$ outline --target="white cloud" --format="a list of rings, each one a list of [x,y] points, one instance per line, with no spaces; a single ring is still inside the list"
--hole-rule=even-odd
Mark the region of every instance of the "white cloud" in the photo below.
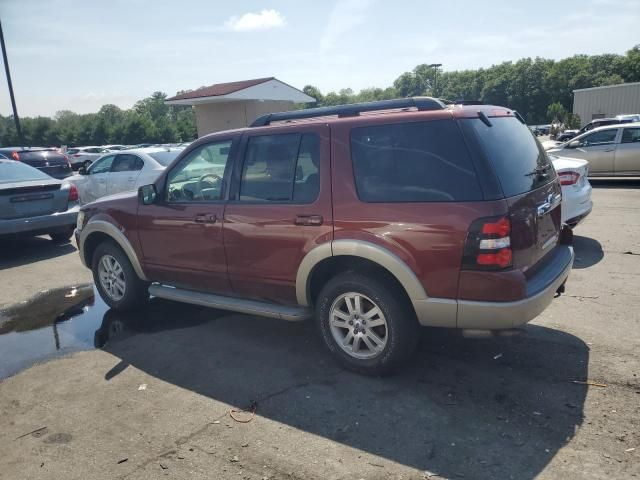
[[[331,12],[328,23],[320,42],[320,48],[322,53],[326,53],[334,47],[338,42],[340,38],[365,22],[367,11],[372,4],[372,0],[347,0],[343,1],[338,1]]]
[[[264,9],[258,13],[249,12],[239,16],[231,16],[225,23],[225,27],[238,32],[261,30],[282,27],[286,25],[286,19],[281,13],[273,9]]]

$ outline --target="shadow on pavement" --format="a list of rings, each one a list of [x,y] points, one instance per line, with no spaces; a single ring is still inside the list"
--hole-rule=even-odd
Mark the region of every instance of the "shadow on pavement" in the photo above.
[[[7,268],[15,267],[61,256],[76,251],[76,247],[70,242],[61,244],[57,244],[47,237],[18,237],[12,238],[0,239],[0,270]]]
[[[101,373],[107,382],[132,365],[164,381],[227,404],[244,408],[256,400],[258,415],[410,467],[437,473],[448,478],[499,478],[534,479],[582,425],[586,388],[571,381],[587,379],[589,349],[580,339],[563,332],[531,324],[518,336],[469,339],[449,330],[425,329],[417,354],[403,370],[388,378],[368,378],[340,370],[323,348],[311,322],[293,323],[240,315],[155,299],[144,309],[124,314],[111,310],[87,287],[79,287],[73,298],[65,290],[51,292],[0,315],[0,372],[10,376],[28,365],[72,351],[102,348],[121,360],[112,369]],[[23,322],[31,317],[40,318],[26,326]]]
[[[573,240],[573,245],[575,253],[574,269],[581,269],[590,267],[600,262],[604,256],[602,246],[598,240],[588,237],[574,235]]]
[[[606,188],[610,189],[631,188],[635,189],[640,188],[640,177],[623,178],[619,177],[605,178],[599,178],[589,177],[589,181],[593,188]]]
[[[368,378],[340,370],[323,349],[312,323],[291,323],[183,306],[155,300],[147,310],[123,315],[107,310],[95,335],[95,344],[121,359],[120,364],[104,374],[107,380],[132,365],[162,380],[230,405],[245,407],[256,400],[259,415],[414,468],[438,473],[444,477],[533,479],[572,437],[582,422],[586,388],[571,382],[587,378],[589,349],[580,339],[563,332],[530,324],[521,336],[469,340],[449,330],[425,330],[419,350],[409,365],[391,378]]]

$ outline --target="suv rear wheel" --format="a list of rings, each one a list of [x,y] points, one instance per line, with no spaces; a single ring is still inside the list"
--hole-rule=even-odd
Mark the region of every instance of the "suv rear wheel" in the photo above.
[[[316,304],[316,318],[323,340],[330,351],[345,368],[362,374],[375,375],[386,375],[411,355],[417,343],[419,327],[414,314],[393,285],[353,272],[346,272],[336,276],[327,283],[319,294]]]
[[[149,299],[148,284],[138,278],[128,258],[120,248],[112,242],[108,241],[100,244],[96,249],[92,261],[92,271],[95,283],[102,298],[108,306],[116,310],[128,310],[144,304]]]

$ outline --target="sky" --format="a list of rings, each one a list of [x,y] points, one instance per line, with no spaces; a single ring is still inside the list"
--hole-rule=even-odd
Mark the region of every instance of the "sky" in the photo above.
[[[623,53],[640,42],[640,0],[527,1],[331,0],[216,1],[212,0],[0,0],[0,18],[4,32],[19,116],[53,115],[58,110],[70,110],[80,113],[96,112],[103,104],[112,103],[126,109],[158,89],[172,95],[181,90],[217,83],[272,76],[296,87],[314,84],[324,93],[345,88],[387,87],[402,73],[422,63],[442,63],[445,71],[477,68],[525,57],[563,58],[576,54]],[[5,76],[0,71],[0,115],[10,115],[11,107]]]

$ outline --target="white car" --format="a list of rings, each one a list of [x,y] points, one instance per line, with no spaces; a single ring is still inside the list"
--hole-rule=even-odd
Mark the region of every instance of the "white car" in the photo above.
[[[65,179],[77,185],[81,205],[90,202],[107,195],[136,190],[139,186],[153,183],[161,173],[184,149],[180,148],[145,148],[111,153],[104,155],[97,160],[87,169],[82,168],[78,175]]]
[[[589,164],[586,160],[571,158],[561,157],[551,154],[549,154],[560,181],[562,192],[562,222],[567,224],[572,228],[582,221],[592,211],[592,202],[591,198],[592,188],[588,178],[588,172]]]
[[[111,151],[103,147],[93,146],[88,146],[86,147],[75,147],[67,149],[66,154],[67,154],[73,170],[77,170],[81,167],[88,168],[94,160]]]

